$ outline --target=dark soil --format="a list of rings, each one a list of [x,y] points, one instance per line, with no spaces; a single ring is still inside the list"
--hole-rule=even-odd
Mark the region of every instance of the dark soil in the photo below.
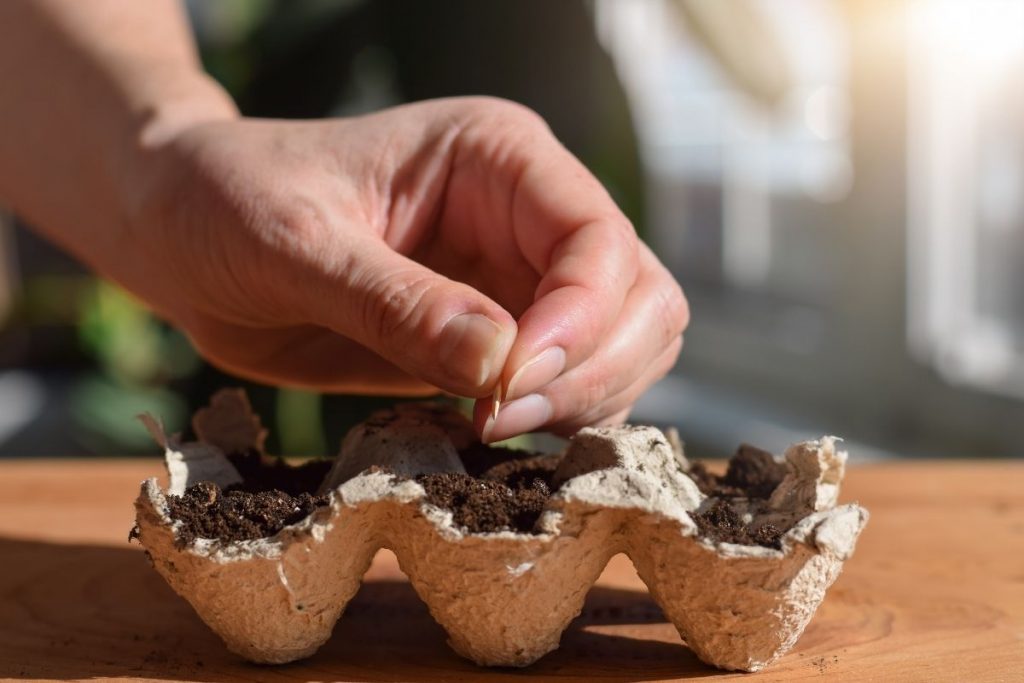
[[[179,522],[178,541],[185,546],[198,538],[213,538],[228,542],[271,537],[286,526],[304,519],[318,507],[329,505],[329,497],[314,495],[331,466],[331,460],[316,460],[297,466],[291,466],[282,459],[264,459],[257,451],[227,455],[244,480],[240,483],[232,485],[223,490],[211,482],[199,482],[188,488],[182,496],[167,496],[170,518]]]
[[[284,459],[271,457],[265,459],[257,451],[229,454],[227,458],[237,470],[244,482],[229,487],[227,491],[243,491],[253,493],[275,490],[294,496],[304,493],[312,493],[318,490],[333,463],[331,459],[317,459],[295,466],[289,465]]]
[[[777,462],[771,454],[744,443],[730,460],[727,471],[724,475],[713,474],[701,463],[693,463],[688,474],[697,484],[699,489],[711,499],[701,510],[692,514],[701,535],[714,541],[781,549],[781,536],[787,531],[771,523],[745,523],[742,518],[742,510],[756,514],[769,511],[767,502],[775,488],[782,482],[787,470],[785,464]]]
[[[784,463],[777,462],[772,454],[745,444],[740,446],[737,452],[730,461],[727,471],[721,483],[742,492],[739,494],[751,498],[768,499],[775,489],[785,477],[788,469]]]
[[[215,484],[203,481],[189,487],[182,496],[171,496],[167,498],[170,517],[181,524],[178,529],[178,541],[185,546],[198,538],[218,539],[224,541],[253,540],[272,536],[286,526],[302,520],[319,507],[329,504],[329,496],[317,496],[304,492],[294,496],[279,490],[253,492],[242,490],[223,491]]]
[[[552,492],[551,481],[558,459],[509,449],[493,448],[480,444],[459,453],[469,474],[455,473],[429,474],[415,477],[426,491],[426,502],[453,512],[453,522],[471,533],[510,531],[525,533],[535,532],[536,524]]]
[[[293,468],[282,460],[264,460],[257,452],[230,454],[229,458],[244,480],[224,490],[207,481],[189,487],[182,496],[168,496],[170,517],[181,523],[178,528],[179,541],[186,545],[198,538],[213,538],[225,541],[252,540],[272,536],[286,526],[302,520],[319,507],[329,505],[329,497],[314,495],[331,466],[331,460],[317,460]],[[553,492],[552,479],[559,458],[477,444],[459,452],[468,473],[448,473],[421,475],[415,478],[426,489],[426,502],[453,512],[453,523],[471,533],[506,531],[535,534],[537,522]],[[779,548],[783,530],[772,524],[743,524],[741,509],[756,512],[767,509],[767,500],[787,470],[768,453],[744,444],[733,457],[724,476],[713,474],[701,463],[693,463],[688,473],[711,500],[693,515],[701,535],[715,541]]]
[[[785,464],[776,462],[772,454],[743,443],[729,461],[725,475],[716,475],[710,472],[703,463],[697,462],[693,463],[688,474],[697,484],[702,493],[709,496],[767,499],[784,478],[787,471]]]
[[[473,477],[483,477],[488,472],[499,466],[511,463],[523,463],[532,461],[542,456],[538,453],[527,451],[487,445],[482,443],[475,443],[459,452],[459,457],[469,475]]]
[[[701,512],[694,513],[693,517],[701,535],[714,541],[744,545],[757,545],[781,550],[781,537],[785,532],[772,523],[763,523],[759,525],[745,524],[742,520],[734,500],[717,498]]]

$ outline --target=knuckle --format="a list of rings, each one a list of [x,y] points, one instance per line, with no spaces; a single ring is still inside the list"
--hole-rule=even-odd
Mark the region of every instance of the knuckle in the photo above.
[[[474,131],[469,134],[469,139],[493,145],[515,145],[522,144],[524,140],[552,135],[549,126],[540,114],[528,107],[513,101],[495,97],[472,97],[462,109],[460,118],[463,130]]]
[[[407,337],[407,331],[416,325],[416,319],[420,315],[423,302],[429,293],[430,287],[428,279],[424,277],[411,277],[406,273],[398,273],[384,280],[377,291],[367,298],[362,314],[363,329],[369,331],[374,342],[383,345]]]
[[[547,128],[547,124],[539,114],[529,107],[515,101],[498,97],[479,97],[477,101],[481,112],[488,116],[528,125],[537,125]]]
[[[632,256],[639,258],[639,241],[635,227],[629,219],[616,209],[615,211],[605,212],[603,215],[604,220],[614,228],[612,234],[617,243],[620,248],[628,250]]]
[[[592,224],[596,230],[608,254],[613,255],[617,262],[639,262],[640,243],[632,223],[616,209],[601,211],[591,218]]]
[[[610,220],[606,222],[593,224],[593,235],[600,237],[602,248],[601,258],[593,258],[589,255],[577,254],[558,254],[560,265],[565,269],[558,274],[566,285],[585,272],[583,285],[597,296],[602,297],[602,307],[607,305],[603,298],[607,292],[619,292],[624,295],[635,281],[639,263],[637,257],[638,241],[624,220]]]
[[[682,334],[689,321],[689,309],[687,301],[681,288],[675,280],[671,279],[656,290],[654,301],[655,312],[662,334],[663,340],[668,343]]]
[[[607,220],[601,221],[596,228],[601,241],[603,257],[584,264],[587,280],[596,292],[620,292],[624,294],[633,286],[639,269],[638,246],[639,242],[629,223],[620,216],[610,216]]]
[[[613,294],[624,298],[628,295],[628,285],[619,269],[612,264],[588,263],[587,281],[580,287],[586,294],[588,298],[581,300],[580,304],[587,312],[589,320],[598,321],[615,312],[609,305],[609,296]]]
[[[611,247],[615,249],[620,259],[631,264],[630,274],[635,274],[640,262],[640,243],[634,227],[630,221],[620,214],[612,218],[612,224],[618,227],[612,233],[612,242]]]

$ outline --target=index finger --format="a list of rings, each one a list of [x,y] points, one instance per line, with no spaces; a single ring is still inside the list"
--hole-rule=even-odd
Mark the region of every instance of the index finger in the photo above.
[[[516,187],[512,210],[514,236],[521,252],[541,276],[532,303],[519,319],[519,330],[503,373],[504,395],[509,399],[527,395],[589,358],[618,317],[625,298],[639,272],[638,241],[634,229],[599,182],[549,132],[518,148],[523,165]]]

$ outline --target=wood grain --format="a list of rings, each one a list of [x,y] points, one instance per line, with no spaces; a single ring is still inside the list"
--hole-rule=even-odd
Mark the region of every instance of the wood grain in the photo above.
[[[283,680],[292,681],[522,680],[527,673],[539,680],[645,681],[712,677],[723,680],[934,681],[1024,681],[1024,463],[930,462],[879,464],[850,470],[842,499],[860,501],[873,515],[851,561],[793,652],[762,674],[733,676],[704,666],[690,653],[647,595],[627,557],[615,557],[588,598],[584,612],[564,636],[561,648],[524,672],[480,669],[454,655],[444,644],[444,636],[405,581],[390,552],[382,551],[328,644],[307,662],[275,668],[250,666],[231,654],[149,567],[139,547],[126,543],[139,481],[162,468],[156,461],[17,461],[0,463],[0,677],[31,680],[128,678],[165,681]]]

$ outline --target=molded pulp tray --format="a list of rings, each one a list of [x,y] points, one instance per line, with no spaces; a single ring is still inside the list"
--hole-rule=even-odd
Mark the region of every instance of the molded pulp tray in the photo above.
[[[327,639],[379,547],[389,547],[457,652],[481,665],[526,666],[557,647],[563,630],[581,610],[585,596],[613,554],[627,553],[658,604],[689,646],[704,662],[727,669],[756,671],[792,648],[851,553],[868,516],[859,505],[835,506],[846,457],[831,437],[794,445],[784,454],[788,474],[770,496],[766,518],[785,530],[780,549],[702,540],[691,514],[709,502],[691,478],[677,438],[652,427],[634,426],[583,429],[572,439],[555,472],[555,489],[534,533],[468,533],[454,524],[452,513],[424,502],[425,489],[411,477],[425,473],[466,472],[457,452],[477,440],[470,424],[458,413],[435,405],[408,404],[375,415],[349,433],[321,491],[329,493],[330,503],[268,538],[236,542],[199,538],[186,545],[178,536],[179,523],[170,518],[166,499],[205,479],[224,487],[242,480],[224,453],[262,450],[265,433],[241,391],[223,391],[193,420],[199,442],[179,443],[148,416],[143,419],[165,451],[170,484],[164,492],[153,478],[144,482],[136,503],[138,534],[157,570],[234,652],[258,663],[284,663],[312,655]]]

